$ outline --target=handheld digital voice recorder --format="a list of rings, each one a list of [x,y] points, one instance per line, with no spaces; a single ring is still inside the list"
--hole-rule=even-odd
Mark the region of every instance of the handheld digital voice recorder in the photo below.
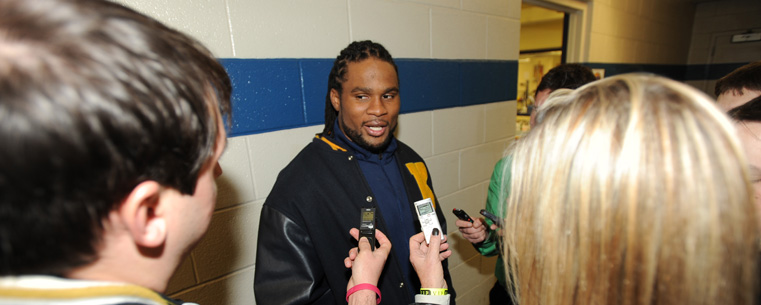
[[[440,233],[439,233],[442,240],[444,239],[444,233],[441,228],[437,215],[432,202],[430,198],[425,199],[421,200],[414,203],[420,224],[426,240],[426,243],[430,243],[430,237],[434,228],[438,229]]]
[[[453,212],[458,218],[458,219],[470,222],[471,223],[473,223],[474,222],[470,216],[463,210],[456,208],[455,209],[454,207]]]
[[[367,238],[373,251],[375,250],[375,246],[376,242],[375,237],[375,229],[376,225],[375,216],[375,208],[361,208],[361,218],[359,230],[359,238],[363,237]]]
[[[484,209],[482,209],[481,211],[480,209],[480,214],[488,218],[495,224],[499,227],[502,227],[503,225],[503,220],[495,215],[491,213],[490,213]]]

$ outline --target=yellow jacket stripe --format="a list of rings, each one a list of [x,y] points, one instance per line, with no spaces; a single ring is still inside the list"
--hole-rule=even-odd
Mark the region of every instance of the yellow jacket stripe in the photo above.
[[[414,177],[421,192],[423,199],[430,198],[433,204],[434,208],[436,207],[436,201],[433,192],[427,183],[428,176],[428,172],[424,163],[422,162],[416,162],[412,163],[406,163],[406,166],[409,171]]]

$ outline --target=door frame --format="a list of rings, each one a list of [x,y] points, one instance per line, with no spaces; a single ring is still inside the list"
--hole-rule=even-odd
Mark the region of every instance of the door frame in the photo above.
[[[580,0],[521,0],[525,3],[567,13],[568,15],[568,24],[566,30],[568,34],[566,48],[564,55],[566,62],[571,63],[584,63],[589,61],[589,36],[591,25],[591,2]]]

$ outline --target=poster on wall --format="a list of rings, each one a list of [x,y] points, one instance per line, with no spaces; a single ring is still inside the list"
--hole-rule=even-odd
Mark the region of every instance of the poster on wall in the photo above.
[[[605,76],[605,69],[592,69],[593,73],[598,80],[604,78]]]

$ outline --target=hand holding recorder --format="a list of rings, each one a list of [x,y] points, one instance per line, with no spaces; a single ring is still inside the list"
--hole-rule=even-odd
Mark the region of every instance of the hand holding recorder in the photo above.
[[[449,249],[449,245],[446,241],[446,236],[440,233],[438,229],[434,229],[429,237],[430,243],[427,243],[423,231],[417,234],[412,236],[409,241],[410,255],[410,261],[418,276],[421,282],[421,287],[426,288],[448,288],[444,279],[442,261],[450,256],[453,253]],[[441,234],[444,239],[434,238]]]
[[[465,211],[456,208],[452,211],[458,218],[455,224],[465,239],[472,243],[477,244],[482,242],[488,237],[488,231],[485,223],[483,219],[470,217]],[[496,217],[484,210],[481,210],[483,215],[492,219],[491,217]],[[491,226],[490,230],[497,230],[498,228],[497,222],[494,223],[496,224]],[[485,212],[488,216],[484,214]]]
[[[365,283],[376,285],[392,246],[390,240],[386,237],[384,233],[379,230],[375,230],[375,239],[380,245],[377,249],[372,249],[371,245],[367,238],[360,237],[359,229],[352,228],[349,233],[353,237],[359,241],[358,246],[349,250],[348,257],[344,258],[345,267],[352,269],[352,275],[346,288],[350,288],[358,284]]]

